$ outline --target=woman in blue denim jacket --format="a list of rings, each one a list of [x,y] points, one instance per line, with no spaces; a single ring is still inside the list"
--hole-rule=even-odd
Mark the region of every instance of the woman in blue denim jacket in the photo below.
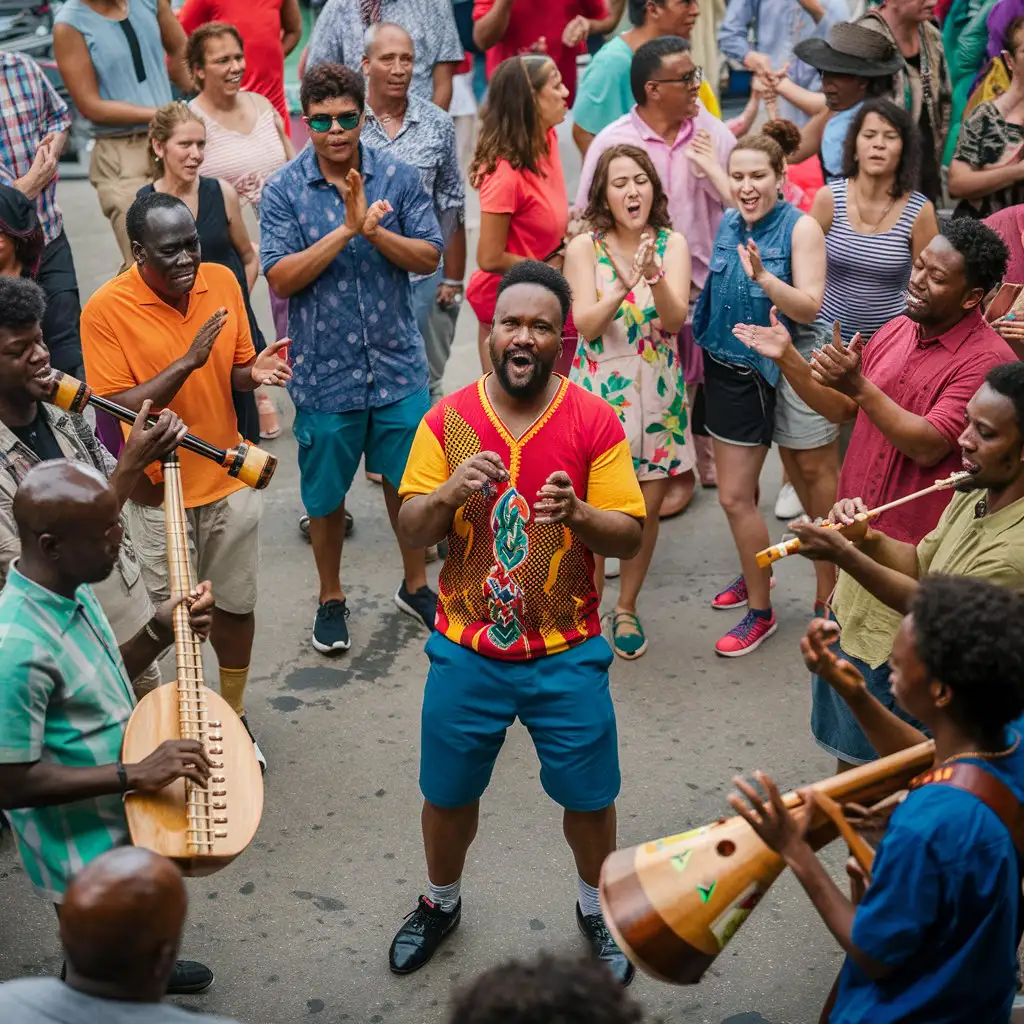
[[[729,157],[728,176],[734,208],[726,211],[717,234],[707,281],[694,313],[693,332],[705,355],[705,411],[707,428],[714,440],[719,499],[727,517],[740,558],[741,575],[713,599],[712,607],[727,610],[748,605],[747,615],[716,643],[716,654],[733,657],[750,653],[777,629],[770,599],[771,572],[757,568],[755,554],[769,544],[768,530],[757,504],[758,479],[773,437],[782,445],[808,450],[830,445],[835,436],[834,428],[781,388],[779,367],[747,347],[732,333],[736,324],[768,324],[772,307],[791,331],[815,321],[823,298],[826,256],[824,236],[818,223],[780,198],[785,172],[785,153],[777,138],[792,146],[800,134],[789,122],[768,122],[762,134],[742,137]],[[799,493],[804,490],[797,460],[786,458],[786,465]]]

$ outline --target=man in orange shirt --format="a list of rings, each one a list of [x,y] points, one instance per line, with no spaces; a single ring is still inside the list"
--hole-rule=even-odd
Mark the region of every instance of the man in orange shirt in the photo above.
[[[217,264],[202,264],[196,221],[183,201],[167,194],[152,193],[135,200],[127,214],[126,226],[135,262],[130,269],[98,289],[83,309],[81,327],[87,378],[96,392],[136,411],[146,399],[176,412],[197,436],[220,448],[231,448],[241,441],[230,390],[251,390],[262,384],[282,385],[291,375],[279,353],[287,339],[271,344],[257,357],[253,348],[243,298],[231,271]],[[180,451],[183,493],[189,524],[190,554],[199,578],[212,580],[217,598],[210,638],[219,663],[221,693],[246,724],[243,699],[254,633],[258,564],[258,529],[263,495],[246,487],[214,463],[189,451]],[[150,594],[156,602],[170,597],[161,491],[151,485],[138,488],[124,506]],[[266,762],[257,745],[257,757],[265,770]]]

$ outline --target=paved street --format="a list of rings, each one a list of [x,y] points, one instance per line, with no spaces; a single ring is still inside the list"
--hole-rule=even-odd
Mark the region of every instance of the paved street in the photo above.
[[[539,787],[537,761],[525,729],[512,729],[483,805],[481,829],[463,882],[464,922],[430,966],[408,978],[392,977],[385,961],[390,938],[426,883],[418,826],[418,713],[426,664],[423,631],[392,604],[401,569],[379,490],[360,477],[349,502],[358,525],[343,554],[354,647],[345,657],[328,661],[308,645],[317,594],[312,556],[295,527],[300,510],[294,441],[289,430],[268,445],[281,461],[266,501],[262,533],[263,566],[256,647],[248,696],[249,716],[270,762],[262,826],[251,848],[219,875],[189,882],[191,909],[182,954],[209,962],[218,976],[212,990],[181,1003],[253,1024],[305,1020],[367,1024],[441,1024],[452,987],[508,956],[529,956],[540,948],[584,950],[574,922],[575,871],[561,836],[560,813]],[[711,645],[736,617],[711,611],[709,599],[737,570],[729,533],[713,492],[701,492],[686,515],[664,526],[641,608],[651,647],[635,664],[617,660],[611,672],[618,711],[623,784],[619,805],[621,844],[632,844],[705,823],[724,813],[730,776],[762,766],[788,788],[826,776],[832,765],[808,735],[809,688],[796,645],[814,596],[811,568],[798,558],[780,563],[775,597],[781,628],[762,650],[739,660],[716,659]],[[809,1024],[815,1020],[840,962],[837,948],[791,877],[782,878],[699,987],[673,988],[640,976],[632,991],[665,1024]],[[7,838],[0,850],[0,979],[60,970],[53,911],[33,896]],[[84,299],[116,270],[116,248],[88,182],[65,182],[59,188]],[[451,390],[476,377],[475,320],[464,310],[446,384]],[[779,469],[773,454],[763,488],[766,515],[777,490]],[[256,314],[269,327],[265,283],[260,280]]]

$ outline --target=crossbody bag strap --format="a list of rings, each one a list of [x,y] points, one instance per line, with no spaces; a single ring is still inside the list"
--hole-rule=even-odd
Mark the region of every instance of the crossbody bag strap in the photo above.
[[[925,785],[938,784],[950,786],[970,793],[992,810],[1006,827],[1019,854],[1024,858],[1024,809],[1012,790],[993,773],[976,764],[965,762],[956,762],[952,764],[939,766],[919,776],[910,782],[909,787],[911,791]]]

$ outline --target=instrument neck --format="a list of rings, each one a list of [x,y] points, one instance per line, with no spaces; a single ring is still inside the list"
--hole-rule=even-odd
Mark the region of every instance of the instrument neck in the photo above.
[[[195,578],[189,557],[188,524],[183,498],[180,463],[175,452],[163,461],[165,518],[170,589],[172,597],[176,599],[191,593],[195,586]],[[179,693],[197,694],[204,686],[200,640],[191,628],[188,605],[185,600],[176,606],[174,613],[174,631]]]

